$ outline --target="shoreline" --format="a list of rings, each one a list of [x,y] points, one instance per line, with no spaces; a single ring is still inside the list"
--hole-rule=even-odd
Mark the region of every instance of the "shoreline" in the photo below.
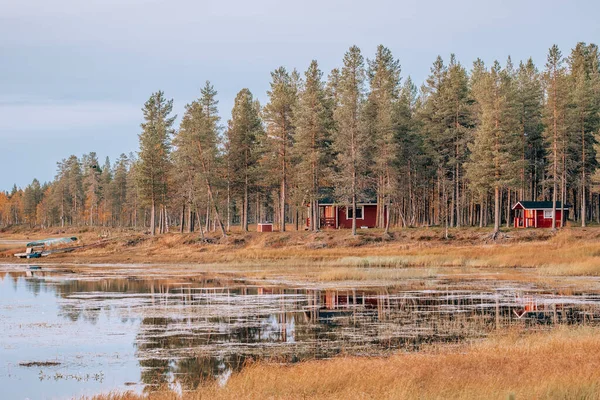
[[[195,233],[174,233],[153,237],[139,233],[111,231],[108,238],[99,238],[97,231],[86,229],[81,230],[71,229],[54,235],[76,235],[82,245],[95,245],[68,253],[54,254],[40,259],[20,259],[13,257],[14,253],[23,251],[24,247],[1,245],[9,240],[29,240],[50,236],[50,232],[30,232],[25,239],[22,234],[0,233],[0,263],[21,264],[43,264],[62,263],[108,265],[144,265],[161,264],[186,266],[203,265],[284,268],[289,266],[308,265],[326,268],[382,268],[397,269],[411,267],[441,268],[445,267],[494,268],[530,268],[544,276],[562,276],[569,275],[592,276],[600,275],[600,227],[566,228],[557,232],[546,230],[505,230],[495,242],[489,239],[490,230],[479,228],[455,228],[450,231],[450,239],[444,240],[442,228],[413,228],[392,231],[389,237],[383,237],[382,233],[375,230],[364,231],[355,237],[344,231],[250,233],[234,232],[224,239],[210,234],[203,243]]]

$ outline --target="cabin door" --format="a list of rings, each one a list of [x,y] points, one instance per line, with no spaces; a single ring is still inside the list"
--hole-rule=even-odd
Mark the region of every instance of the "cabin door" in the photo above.
[[[321,228],[335,228],[335,207],[332,205],[327,205],[325,206],[320,206],[320,222]]]

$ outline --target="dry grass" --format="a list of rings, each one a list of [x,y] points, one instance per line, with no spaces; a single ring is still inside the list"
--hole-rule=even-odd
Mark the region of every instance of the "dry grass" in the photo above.
[[[266,234],[233,232],[225,242],[214,235],[208,243],[201,243],[195,234],[169,234],[154,238],[129,232],[116,232],[112,235],[118,239],[100,246],[77,252],[52,256],[47,262],[139,263],[144,262],[215,264],[237,266],[276,268],[303,265],[322,266],[320,280],[373,279],[403,278],[402,273],[365,272],[369,267],[396,269],[408,267],[425,267],[429,268],[466,266],[476,268],[532,268],[540,275],[600,275],[600,227],[584,228],[568,228],[553,235],[549,230],[515,230],[507,232],[509,237],[496,243],[488,243],[489,230],[467,228],[451,230],[451,240],[444,240],[441,229],[434,228],[410,229],[394,231],[392,240],[383,240],[380,232],[376,230],[361,232],[358,238],[352,238],[347,231],[327,231],[315,234],[307,232],[265,233]],[[78,234],[85,243],[92,243],[98,240],[97,232],[89,231]],[[335,272],[330,269],[338,267],[347,269]],[[6,250],[4,256],[11,256]]]
[[[155,393],[146,397],[133,394],[112,394],[97,396],[94,400],[187,399],[395,399],[416,398],[439,399],[505,399],[509,398],[546,399],[600,399],[600,330],[586,327],[574,328],[563,327],[552,331],[527,334],[520,332],[505,333],[481,342],[454,347],[433,347],[418,353],[401,353],[388,358],[336,358],[331,360],[306,362],[289,366],[259,363],[248,367],[238,374],[234,374],[222,389],[212,382],[182,396],[168,392]]]

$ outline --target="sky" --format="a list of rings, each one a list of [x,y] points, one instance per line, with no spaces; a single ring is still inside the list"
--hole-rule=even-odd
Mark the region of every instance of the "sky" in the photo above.
[[[510,54],[514,63],[532,57],[538,68],[543,69],[548,48],[556,43],[566,57],[578,41],[600,43],[600,2],[596,0],[499,0],[371,1],[337,0],[240,0],[234,1],[176,0],[0,0],[0,190],[10,190],[14,184],[23,188],[35,178],[43,182],[53,180],[57,162],[73,154],[79,155],[95,151],[102,162],[107,155],[113,162],[120,154],[137,151],[143,104],[154,91],[163,90],[168,98],[173,98],[175,112],[181,117],[185,105],[197,98],[205,81],[209,79],[217,91],[223,127],[229,117],[236,93],[243,88],[249,88],[262,103],[266,104],[271,72],[279,66],[304,71],[315,58],[325,74],[342,63],[343,54],[352,45],[358,45],[366,58],[372,58],[379,43],[387,46],[400,61],[404,79],[409,75],[418,86],[426,79],[431,65],[439,54],[447,61],[452,52],[468,69],[478,56],[488,64],[497,59],[503,63]]]

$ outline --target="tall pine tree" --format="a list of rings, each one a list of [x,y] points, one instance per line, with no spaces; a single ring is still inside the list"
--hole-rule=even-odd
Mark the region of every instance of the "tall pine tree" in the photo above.
[[[176,116],[171,116],[173,105],[173,100],[167,100],[161,90],[150,96],[143,109],[144,121],[141,125],[142,132],[139,136],[140,148],[139,153],[139,160],[136,170],[137,183],[144,200],[148,202],[151,208],[150,219],[150,231],[152,235],[156,235],[156,205],[163,207],[166,203],[167,187],[167,180],[170,166],[171,136],[174,132],[172,128]]]

